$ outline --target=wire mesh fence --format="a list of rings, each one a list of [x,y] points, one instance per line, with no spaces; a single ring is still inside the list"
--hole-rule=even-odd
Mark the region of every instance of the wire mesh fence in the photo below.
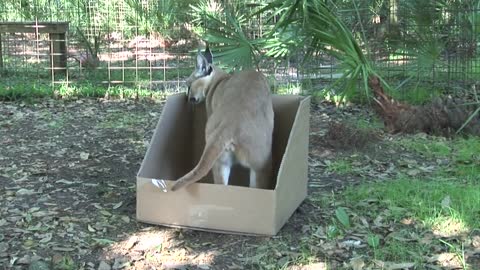
[[[188,53],[196,44],[196,40],[191,39],[189,31],[182,25],[169,25],[169,33],[177,33],[175,37],[163,35],[148,25],[142,12],[149,10],[151,1],[92,1],[74,0],[44,1],[40,0],[31,2],[26,1],[9,0],[0,2],[0,66],[3,78],[10,76],[21,76],[33,79],[49,79],[54,84],[88,81],[108,85],[121,85],[162,89],[178,89],[181,81],[191,69]],[[65,22],[69,23],[66,32],[62,36],[55,35],[49,27],[57,27]],[[66,59],[60,65],[56,58]],[[59,47],[65,46],[64,51]]]
[[[54,86],[76,83],[92,83],[109,86],[116,85],[172,91],[179,91],[192,69],[192,53],[197,49],[199,41],[195,31],[199,26],[192,23],[189,5],[191,1],[125,0],[121,1],[99,0],[5,0],[0,3],[0,77],[5,78],[22,78],[30,81],[47,82]],[[393,0],[375,10],[371,7],[341,10],[337,13],[363,44],[365,51],[385,78],[397,84],[410,83],[449,86],[475,84],[480,77],[480,63],[477,50],[480,23],[479,10],[469,6],[460,6],[456,8],[439,8],[435,6],[422,6],[414,1],[402,3]],[[305,60],[302,51],[286,59],[269,59],[262,67],[265,72],[273,76],[282,83],[300,85],[306,88],[321,89],[343,76],[340,65],[332,56],[320,54]],[[269,22],[261,16],[248,18],[251,36],[262,37]],[[419,18],[415,10],[421,8],[428,10],[429,18]],[[65,26],[65,32],[57,30]]]

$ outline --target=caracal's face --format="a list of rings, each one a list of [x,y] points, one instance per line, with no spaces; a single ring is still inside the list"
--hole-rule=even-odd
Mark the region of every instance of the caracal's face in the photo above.
[[[206,96],[206,91],[211,78],[210,75],[202,76],[197,76],[196,71],[193,72],[191,76],[187,79],[188,95],[188,101],[193,104],[198,104],[204,101]]]
[[[188,89],[188,101],[194,104],[198,104],[204,101],[206,96],[206,92],[212,78],[213,70],[211,63],[212,56],[210,51],[208,49],[203,56],[202,52],[198,52],[197,57],[197,61],[195,69],[189,77],[186,82]]]

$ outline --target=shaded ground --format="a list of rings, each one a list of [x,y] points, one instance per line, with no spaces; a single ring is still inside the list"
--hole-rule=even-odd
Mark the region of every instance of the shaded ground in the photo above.
[[[309,196],[277,236],[271,238],[224,235],[140,224],[135,221],[135,177],[162,109],[163,102],[103,101],[84,99],[76,101],[43,100],[33,104],[19,103],[0,103],[0,268],[27,268],[29,264],[45,266],[34,262],[42,261],[61,269],[121,269],[129,266],[139,269],[278,269],[285,265],[290,269],[331,269],[347,267],[358,254],[365,253],[364,232],[352,232],[341,239],[328,239],[320,229],[330,221],[335,201],[331,201],[332,194],[348,185],[366,181],[385,181],[400,173],[418,175],[431,172],[442,163],[438,160],[427,160],[415,153],[389,146],[388,137],[379,131],[366,146],[357,150],[334,148],[324,137],[333,119],[350,121],[361,118],[365,126],[372,126],[375,122],[370,120],[370,114],[361,109],[350,107],[339,109],[326,103],[312,104],[309,178],[310,178]],[[348,157],[353,167],[347,174],[338,161]],[[406,270],[412,265],[403,265]]]

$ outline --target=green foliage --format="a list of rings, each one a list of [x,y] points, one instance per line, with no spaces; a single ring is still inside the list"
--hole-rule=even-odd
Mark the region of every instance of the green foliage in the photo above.
[[[213,47],[214,61],[219,61],[221,66],[223,66],[229,71],[237,69],[240,70],[245,68],[249,68],[258,65],[260,52],[258,46],[263,41],[249,38],[247,32],[247,25],[249,14],[244,5],[238,4],[225,4],[227,5],[214,4],[214,1],[200,1],[198,4],[191,7],[194,15],[194,21],[204,29],[200,33],[205,41],[216,45]]]
[[[340,229],[337,225],[332,224],[327,226],[326,234],[329,240],[330,239],[334,239],[340,236],[342,233]]]
[[[382,121],[377,117],[372,117],[372,119],[368,120],[363,118],[351,119],[347,120],[347,123],[350,123],[357,128],[366,131],[380,130],[384,128],[384,125]]]
[[[70,98],[89,97],[103,97],[108,96],[112,98],[134,98],[138,97],[157,98],[163,98],[169,93],[137,88],[132,88],[121,86],[115,86],[107,87],[87,82],[83,83],[56,84],[52,86],[48,81],[37,80],[25,81],[20,78],[11,78],[8,80],[0,81],[0,100],[30,100],[38,98],[52,97],[70,99]]]
[[[254,66],[258,67],[264,57],[280,58],[290,56],[294,51],[306,50],[305,62],[311,56],[316,55],[321,52],[325,52],[337,58],[341,63],[342,76],[331,88],[341,89],[342,98],[357,91],[357,81],[361,80],[366,94],[368,97],[368,78],[372,75],[378,76],[352,33],[339,18],[335,10],[335,6],[332,1],[304,0],[300,1],[294,0],[285,1],[278,0],[270,3],[257,10],[246,9],[245,6],[222,6],[223,13],[217,13],[209,12],[210,1],[203,1],[193,8],[196,20],[205,26],[205,31],[201,34],[203,39],[210,43],[214,43],[220,50],[215,54],[224,62],[233,65],[239,69]],[[274,18],[278,19],[273,27],[265,27],[266,33],[263,37],[248,36],[248,19],[253,16],[262,16],[273,22]],[[261,51],[266,53],[261,57]]]
[[[167,38],[178,37],[182,32],[180,26],[187,21],[186,16],[189,4],[195,1],[183,0],[178,1],[170,0],[150,0],[146,1],[136,0],[124,0],[120,1],[102,0],[97,1],[83,0],[63,0],[59,1],[39,0],[34,1],[14,0],[6,0],[0,2],[0,21],[68,21],[75,37],[77,28],[81,29],[87,38],[104,35],[115,29],[120,29],[125,36],[130,37],[140,32],[146,34],[154,32],[160,33]]]
[[[330,172],[334,172],[340,174],[348,174],[353,172],[354,170],[353,165],[352,167],[351,161],[344,159],[346,160],[338,160],[330,161],[326,162],[327,166],[327,171]]]
[[[38,0],[34,1],[6,0],[0,2],[0,21],[69,21],[71,35],[82,42],[91,56],[97,54],[103,38],[114,31],[122,31],[122,37],[130,38],[136,35],[159,33],[168,40],[190,37],[190,29],[212,45],[216,62],[230,71],[254,67],[258,69],[270,68],[272,63],[299,55],[295,60],[300,70],[320,54],[326,53],[339,60],[338,79],[324,91],[313,92],[317,95],[333,96],[341,102],[346,98],[355,102],[368,102],[370,98],[367,82],[369,76],[398,75],[400,80],[420,81],[426,78],[437,80],[462,80],[475,81],[479,79],[476,52],[477,40],[480,33],[479,0],[404,1],[364,0],[351,1],[315,0],[281,0],[256,2],[205,0],[198,1],[186,0],[130,0],[114,1],[66,0],[56,1]],[[391,92],[395,98],[419,105],[441,91],[420,85],[406,84]],[[384,56],[394,64],[385,68],[372,60],[382,60]],[[468,60],[453,64],[445,59],[453,56]],[[373,59],[373,52],[381,54],[377,59]],[[309,91],[317,90],[314,85],[309,85]],[[371,44],[380,44],[380,51]],[[382,80],[387,89],[391,88]],[[315,74],[310,69],[306,73]],[[473,70],[466,74],[463,70]]]
[[[420,263],[423,261],[422,255],[427,254],[429,247],[428,245],[415,242],[407,242],[399,240],[393,238],[385,242],[380,248],[376,248],[375,251],[377,259],[382,259],[387,261],[406,262],[414,261]]]
[[[427,181],[420,179],[399,178],[397,180],[384,183],[368,184],[353,188],[349,188],[346,193],[346,199],[353,203],[367,199],[378,200],[386,209],[408,209],[408,213],[403,211],[403,217],[409,217],[432,229],[439,230],[446,233],[455,226],[456,229],[462,230],[476,228],[480,227],[480,222],[476,217],[476,209],[480,209],[480,185],[477,183],[471,183],[467,184],[458,182],[449,181],[445,179],[438,178],[433,181]],[[442,202],[448,197],[450,202],[448,207],[442,207]]]
[[[181,25],[188,20],[186,10],[188,9],[188,5],[194,1],[156,0],[150,0],[146,1],[138,0],[124,0],[127,4],[134,12],[127,13],[126,20],[131,26],[139,26],[140,32],[145,33],[155,33],[153,32],[161,33],[163,37],[169,39],[178,38],[181,33]]]
[[[108,246],[115,243],[115,241],[109,239],[101,238],[92,238],[93,242],[98,245],[101,246]]]
[[[374,249],[378,249],[378,248],[380,245],[380,239],[378,235],[374,234],[369,234],[367,238],[367,241],[368,245]]]
[[[208,20],[200,19],[215,17],[218,23],[211,28],[207,26],[200,35],[205,39],[229,49],[227,64],[232,63],[232,59],[242,59],[242,63],[233,63],[237,66],[260,66],[264,57],[279,58],[289,57],[298,52],[307,52],[302,63],[307,63],[314,56],[320,53],[326,53],[336,58],[340,63],[338,72],[342,76],[320,94],[338,96],[341,102],[344,98],[355,101],[365,102],[371,100],[367,84],[369,76],[378,76],[386,89],[397,99],[415,104],[422,104],[441,94],[442,89],[433,89],[429,86],[401,83],[397,89],[391,89],[381,76],[395,74],[398,66],[403,66],[402,77],[405,81],[420,81],[427,77],[436,80],[452,79],[464,73],[452,72],[454,67],[445,60],[445,55],[463,46],[474,46],[478,29],[477,22],[479,17],[476,11],[465,11],[479,6],[479,0],[459,1],[407,1],[393,5],[390,1],[343,1],[293,0],[287,1],[279,0],[268,3],[257,10],[243,8],[241,14],[248,18],[258,16],[269,19],[264,29],[265,34],[260,37],[250,36],[246,34],[250,21],[238,16],[238,21],[228,20],[232,9],[216,6],[222,12],[214,13],[213,0],[203,2],[203,8],[196,8],[197,20],[207,25]],[[385,68],[379,68],[371,62],[369,44],[384,41],[385,47],[390,54],[390,60],[394,64]],[[363,12],[368,9],[370,16],[380,16],[379,25],[371,24],[375,17],[366,16]],[[226,41],[220,37],[230,35],[235,36]],[[356,35],[351,33],[355,24]],[[219,34],[217,28],[226,31]],[[374,33],[379,26],[379,35]],[[466,27],[464,32],[460,26]],[[466,64],[464,68],[472,68]],[[375,70],[382,69],[381,73]]]
[[[64,256],[54,265],[54,269],[57,270],[72,270],[77,269],[77,266],[73,259],[69,256],[68,255]]]
[[[30,99],[39,98],[51,95],[52,93],[52,88],[48,81],[34,80],[25,80],[21,77],[14,77],[7,80],[0,80],[0,100],[7,100]]]
[[[447,166],[443,166],[437,173],[440,175],[452,175],[464,177],[464,181],[480,182],[480,142],[477,137],[456,138],[450,141],[441,138],[417,136],[414,140],[400,140],[399,144],[409,150],[418,152],[425,156],[430,158],[449,159],[450,161]]]
[[[307,51],[307,57],[321,52],[325,52],[339,60],[341,64],[341,69],[342,77],[330,87],[334,88],[337,87],[342,89],[342,96],[351,95],[356,91],[357,80],[361,80],[367,96],[369,95],[368,86],[368,78],[372,75],[379,76],[372,67],[370,61],[364,53],[356,39],[335,12],[335,6],[332,2],[328,1],[305,0],[301,1],[279,1],[273,2],[262,10],[274,9],[278,11],[277,14],[280,18],[275,28],[275,31],[288,29],[292,24],[297,26],[298,31],[302,31],[302,36],[311,37],[305,40]]]
[[[295,95],[299,94],[303,91],[303,87],[301,85],[294,83],[287,83],[282,85],[281,85],[274,91],[278,94],[289,95]]]
[[[339,222],[346,228],[350,228],[351,226],[349,217],[345,210],[345,209],[346,208],[340,207],[335,210],[335,214]]]
[[[405,102],[409,104],[415,105],[419,105],[427,103],[437,97],[440,97],[443,91],[438,88],[430,86],[422,86],[417,84],[410,87],[403,87],[400,89],[393,89],[388,92],[394,99]]]

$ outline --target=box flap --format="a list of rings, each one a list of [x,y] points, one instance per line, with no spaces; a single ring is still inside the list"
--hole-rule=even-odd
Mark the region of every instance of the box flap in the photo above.
[[[191,114],[186,112],[190,109],[185,101],[186,99],[185,94],[176,94],[168,97],[151,140],[140,169],[137,176],[153,178],[177,179],[183,175],[189,170],[190,166],[193,162],[185,159],[191,157],[191,136],[193,128],[191,124],[192,120]]]
[[[285,223],[295,210],[307,196],[308,174],[308,158],[309,136],[310,106],[310,96],[299,100],[296,113],[288,114],[292,116],[295,115],[292,128],[288,138],[284,155],[278,170],[276,190],[276,223],[279,228]]]

